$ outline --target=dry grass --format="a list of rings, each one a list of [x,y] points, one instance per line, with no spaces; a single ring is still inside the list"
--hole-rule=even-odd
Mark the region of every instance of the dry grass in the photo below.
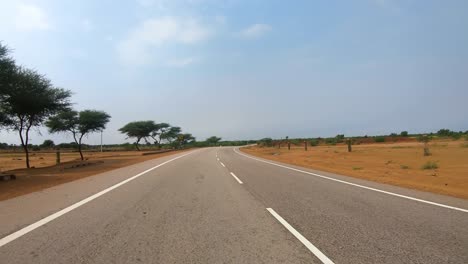
[[[291,148],[290,152],[285,148],[280,149],[253,147],[241,148],[246,153],[269,159],[287,163],[369,180],[410,188],[458,197],[468,199],[468,148],[460,147],[460,141],[447,140],[433,142],[429,144],[432,155],[428,157],[423,157],[423,144],[413,142],[407,143],[353,145],[353,152],[348,153],[346,145],[310,147],[307,153],[302,147]],[[431,163],[430,169],[426,164]]]

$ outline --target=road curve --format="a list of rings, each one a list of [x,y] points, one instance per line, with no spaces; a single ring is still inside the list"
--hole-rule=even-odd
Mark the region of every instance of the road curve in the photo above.
[[[0,263],[281,263],[468,263],[468,212],[468,201],[405,189],[287,165],[277,166],[241,153],[232,148],[208,148],[156,159],[51,188],[43,191],[0,202]],[[417,200],[448,206],[442,207]],[[318,177],[311,174],[322,175],[329,178]]]

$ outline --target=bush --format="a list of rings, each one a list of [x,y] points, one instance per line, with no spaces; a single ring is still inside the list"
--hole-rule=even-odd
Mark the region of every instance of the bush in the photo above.
[[[336,143],[336,138],[326,138],[325,141],[326,144],[332,145],[336,145],[337,141]]]
[[[263,146],[268,146],[268,147],[272,146],[273,142],[274,141],[270,138],[264,138],[260,140],[259,140],[257,144]]]
[[[336,143],[342,143],[344,141],[345,135],[343,134],[339,134],[334,138],[336,139]]]
[[[404,137],[408,137],[408,131],[402,131],[400,134],[400,136]]]
[[[319,145],[319,141],[317,140],[311,140],[310,142],[310,146],[314,147],[312,146],[318,146]]]
[[[403,169],[409,169],[409,166],[405,165],[400,165],[400,168]]]
[[[381,136],[376,136],[378,137],[374,137],[374,141],[378,143],[385,142],[385,137]]]
[[[424,170],[436,169],[439,168],[437,163],[435,162],[429,161],[425,163],[422,167],[423,171]]]
[[[33,152],[34,151],[40,151],[41,150],[39,146],[35,145],[32,147]]]

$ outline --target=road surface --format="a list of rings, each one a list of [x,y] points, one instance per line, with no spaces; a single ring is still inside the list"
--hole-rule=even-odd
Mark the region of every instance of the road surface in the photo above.
[[[0,263],[468,263],[468,201],[350,178],[338,175],[267,161],[243,154],[234,148],[208,148],[160,158],[83,179],[13,199],[0,202]]]

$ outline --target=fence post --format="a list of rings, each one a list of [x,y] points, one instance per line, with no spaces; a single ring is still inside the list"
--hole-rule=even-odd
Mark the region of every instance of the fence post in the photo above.
[[[306,151],[308,150],[307,141],[304,141],[305,152]]]
[[[288,140],[288,150],[290,150],[290,142]]]
[[[56,154],[56,165],[59,165],[61,163],[60,156],[60,151],[57,151]]]
[[[352,152],[351,139],[348,139],[347,142],[348,148],[348,152]]]

